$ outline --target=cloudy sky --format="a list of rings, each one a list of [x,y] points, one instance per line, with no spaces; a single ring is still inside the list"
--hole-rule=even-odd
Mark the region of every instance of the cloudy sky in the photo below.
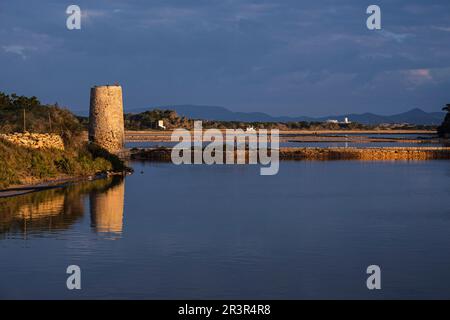
[[[443,104],[450,102],[450,0],[390,0],[371,2],[359,0],[277,0],[146,0],[126,1],[119,0],[81,1],[43,0],[39,1],[1,0],[0,5],[0,91],[36,96],[46,103],[56,102],[73,110],[88,110],[89,88],[94,85],[119,82],[123,86],[125,109],[176,104],[197,104],[225,106],[234,111],[261,111],[276,115],[304,115],[315,116],[349,112],[390,114],[418,107],[428,111],[438,111]],[[379,4],[382,14],[382,30],[368,30],[366,26],[366,9],[371,4]],[[71,4],[78,4],[82,10],[81,29],[69,31],[66,27],[66,8]]]

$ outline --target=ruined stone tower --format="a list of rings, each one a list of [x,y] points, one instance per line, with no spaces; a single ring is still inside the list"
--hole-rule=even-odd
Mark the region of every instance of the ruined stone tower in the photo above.
[[[124,128],[123,111],[122,88],[118,85],[107,85],[105,86],[96,86],[91,88],[90,99],[89,133],[89,141],[93,142],[113,153],[120,151],[123,147],[124,143]]]

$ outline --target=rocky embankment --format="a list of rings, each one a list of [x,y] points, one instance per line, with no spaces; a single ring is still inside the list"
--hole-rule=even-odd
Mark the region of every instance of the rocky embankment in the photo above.
[[[430,147],[406,147],[402,148],[396,147],[386,147],[382,148],[280,148],[280,159],[285,160],[316,160],[320,161],[327,160],[350,160],[373,161],[411,160],[427,160],[450,159],[450,148]]]
[[[20,146],[27,148],[36,149],[53,149],[64,150],[64,143],[60,135],[45,133],[47,134],[32,133],[26,132],[24,133],[0,134],[0,138],[1,138],[14,144]]]
[[[308,160],[315,161],[338,160],[384,161],[403,160],[427,160],[450,159],[450,148],[440,147],[411,147],[399,148],[395,147],[389,148],[384,148],[279,148],[279,156],[280,160]],[[131,160],[143,160],[169,162],[171,161],[171,148],[157,148],[153,149],[131,149]],[[246,159],[248,159],[248,150],[246,150]]]

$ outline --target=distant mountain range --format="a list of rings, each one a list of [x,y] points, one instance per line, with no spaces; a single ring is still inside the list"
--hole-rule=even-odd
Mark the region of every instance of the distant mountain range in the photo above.
[[[295,122],[299,121],[316,122],[321,122],[332,119],[343,121],[346,116],[350,121],[357,122],[362,124],[373,125],[384,123],[406,123],[418,125],[440,125],[443,121],[445,114],[444,112],[426,112],[418,108],[402,113],[387,116],[383,115],[379,115],[372,113],[332,115],[324,117],[316,117],[318,118],[303,116],[294,117],[282,116],[272,116],[268,114],[260,112],[233,112],[223,107],[215,106],[183,105],[175,105],[171,106],[162,106],[147,108],[138,108],[125,110],[126,112],[137,113],[155,109],[170,110],[176,111],[179,115],[194,119],[228,121],[253,122]]]

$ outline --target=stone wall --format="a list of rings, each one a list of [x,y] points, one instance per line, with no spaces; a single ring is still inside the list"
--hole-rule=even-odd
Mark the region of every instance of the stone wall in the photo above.
[[[89,134],[89,141],[93,142],[113,153],[115,153],[123,149],[124,143],[124,125],[123,112],[122,89],[119,85],[96,86],[91,88],[90,101]]]
[[[1,138],[14,144],[28,148],[37,149],[53,149],[64,150],[64,143],[60,135],[53,134],[47,134],[31,133],[28,132],[24,133],[0,134],[0,138]]]

